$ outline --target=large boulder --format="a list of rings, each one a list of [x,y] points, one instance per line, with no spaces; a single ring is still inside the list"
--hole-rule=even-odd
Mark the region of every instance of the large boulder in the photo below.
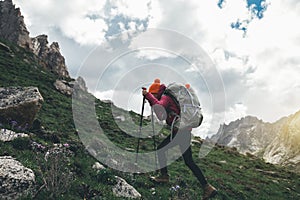
[[[12,126],[15,126],[21,129],[25,127],[30,127],[32,124],[36,115],[42,106],[43,98],[40,93],[37,87],[10,87],[6,88],[0,88],[0,121],[3,123],[11,123]]]
[[[117,184],[113,187],[113,191],[114,195],[118,197],[122,197],[134,199],[138,198],[139,199],[141,198],[141,194],[132,186],[128,184],[125,180],[121,178],[116,176]]]
[[[21,163],[10,156],[2,156],[4,157],[0,157],[0,195],[1,199],[17,199],[21,196],[26,194],[31,191],[35,182],[35,175],[31,169],[24,167]]]

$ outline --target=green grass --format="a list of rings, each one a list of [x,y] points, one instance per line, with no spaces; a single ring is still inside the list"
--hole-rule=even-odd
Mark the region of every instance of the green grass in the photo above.
[[[108,168],[103,171],[98,172],[91,168],[97,160],[90,155],[80,141],[76,132],[72,116],[71,98],[60,93],[56,90],[53,84],[58,77],[41,67],[40,62],[33,54],[5,41],[0,41],[10,47],[13,54],[0,50],[0,87],[15,86],[34,86],[38,87],[44,99],[43,105],[37,117],[44,129],[33,129],[26,131],[31,133],[30,138],[20,139],[10,142],[0,142],[0,155],[9,155],[14,157],[27,167],[33,169],[36,175],[36,187],[37,191],[43,184],[42,176],[39,171],[39,164],[38,160],[43,158],[44,154],[35,152],[31,149],[30,145],[34,140],[50,149],[55,142],[71,144],[69,148],[73,153],[68,167],[73,173],[74,177],[70,188],[64,193],[56,197],[56,199],[124,199],[113,196],[112,191],[115,175],[122,177],[136,188],[142,195],[144,199],[186,199],[201,199],[202,192],[200,184],[185,165],[182,157],[168,167],[171,177],[170,184],[154,184],[148,177],[155,174],[154,172],[145,174],[134,175],[113,170]],[[192,146],[194,160],[200,167],[211,184],[218,188],[219,192],[215,199],[241,199],[300,199],[300,175],[288,171],[280,167],[265,163],[259,158],[243,156],[231,149],[223,147],[216,147],[204,158],[198,159],[199,143]],[[135,150],[137,143],[137,139],[121,131],[113,119],[110,104],[96,100],[96,109],[100,124],[108,138],[121,148],[130,148]],[[140,152],[153,151],[153,139],[142,139]],[[50,193],[42,189],[35,199],[47,199]],[[139,122],[139,116],[131,111],[131,116],[137,126]],[[177,185],[181,187],[176,191],[169,190]],[[22,199],[32,199],[30,195]],[[163,136],[156,139],[161,142]],[[120,113],[125,112],[119,108]],[[8,123],[2,125],[8,127]],[[148,124],[149,120],[143,123]]]

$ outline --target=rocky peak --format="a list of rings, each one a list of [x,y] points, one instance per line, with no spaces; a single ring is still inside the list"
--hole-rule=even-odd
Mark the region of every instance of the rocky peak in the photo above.
[[[295,114],[288,117],[284,117],[273,123],[264,122],[255,117],[249,116],[239,119],[228,124],[229,125],[224,124],[220,126],[218,133],[211,138],[215,142],[219,144],[231,147],[236,147],[239,152],[245,154],[250,153],[263,158],[268,162],[275,164],[278,164],[286,166],[292,166],[295,171],[300,171],[300,147],[299,149],[300,141],[300,111]]]
[[[273,126],[269,123],[264,122],[256,117],[250,116],[245,117],[232,122],[227,125],[225,124],[220,127],[218,133],[212,137],[213,141],[214,141],[220,144],[232,147],[236,147],[241,153],[247,153],[260,154],[264,147],[272,141],[276,132],[277,127]]]
[[[48,36],[46,35],[40,35],[34,38],[32,38],[32,43],[33,47],[32,49],[34,54],[40,57],[44,57],[43,53],[47,52],[46,51],[46,50],[48,43],[48,38],[47,40]]]
[[[22,47],[31,51],[40,58],[44,67],[48,69],[62,78],[70,78],[65,62],[65,58],[61,55],[59,46],[57,42],[53,42],[49,47],[48,44],[48,39],[47,35],[40,35],[34,38],[29,38],[29,32],[26,27],[23,16],[22,16],[19,8],[15,8],[15,6],[11,0],[0,1],[0,38],[13,42]]]
[[[31,39],[29,36],[29,32],[26,27],[23,16],[21,14],[20,9],[15,7],[13,4],[12,0],[3,0],[5,1],[0,1],[0,37],[15,43],[22,47],[27,49],[31,49]]]
[[[49,47],[48,36],[46,35],[40,35],[32,39],[32,50],[34,54],[41,58],[44,64],[44,66],[52,72],[60,76],[61,77],[70,77],[65,63],[65,58],[61,55],[59,45],[57,42],[53,42]]]

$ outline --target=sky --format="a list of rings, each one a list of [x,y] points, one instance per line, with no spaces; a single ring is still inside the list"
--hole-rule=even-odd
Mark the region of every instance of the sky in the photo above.
[[[282,117],[290,115],[300,110],[300,55],[300,0],[294,0],[185,0],[100,0],[63,0],[25,0],[14,0],[15,5],[20,8],[31,37],[46,33],[50,42],[56,41],[60,43],[61,52],[65,56],[68,69],[72,77],[82,76],[86,80],[89,90],[101,99],[112,99],[118,106],[140,112],[141,105],[140,86],[148,86],[156,78],[160,78],[162,82],[167,84],[176,81],[189,82],[196,90],[201,102],[206,119],[200,131],[210,134],[214,132],[219,128],[218,124],[235,120],[248,115],[255,116],[267,122],[274,122]],[[149,113],[148,106],[145,113]]]

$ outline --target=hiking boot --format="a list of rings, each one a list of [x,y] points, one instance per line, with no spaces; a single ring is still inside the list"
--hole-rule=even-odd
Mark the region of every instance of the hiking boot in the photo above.
[[[203,188],[204,190],[204,194],[202,200],[208,200],[210,198],[214,197],[217,193],[216,187],[215,189],[212,185],[208,184]]]
[[[168,183],[169,181],[169,175],[158,175],[160,176],[153,177],[153,176],[149,178],[153,181],[159,183]]]

